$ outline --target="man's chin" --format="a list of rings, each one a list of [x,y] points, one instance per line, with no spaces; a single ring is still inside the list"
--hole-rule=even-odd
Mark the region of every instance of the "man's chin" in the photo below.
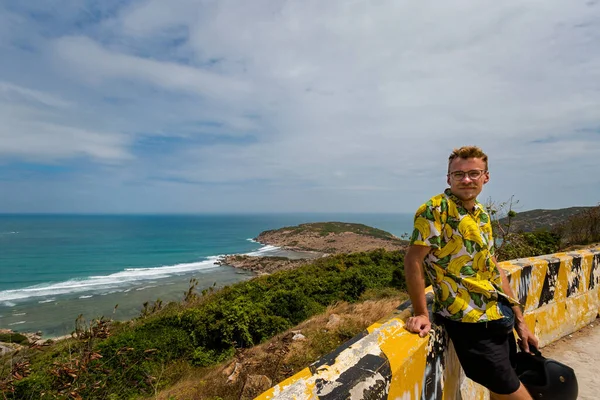
[[[476,198],[478,193],[477,192],[476,190],[470,190],[464,191],[460,191],[460,193],[456,194],[459,199],[463,201],[467,201],[472,200]]]

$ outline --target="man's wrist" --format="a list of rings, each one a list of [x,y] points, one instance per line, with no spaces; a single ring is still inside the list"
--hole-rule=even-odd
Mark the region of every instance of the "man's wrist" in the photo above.
[[[527,326],[525,321],[523,317],[524,316],[518,316],[520,317],[515,316],[515,325],[521,326],[523,325]]]

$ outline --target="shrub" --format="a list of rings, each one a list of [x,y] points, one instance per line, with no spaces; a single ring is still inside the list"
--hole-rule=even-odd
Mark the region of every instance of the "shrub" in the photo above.
[[[23,344],[28,342],[28,341],[27,337],[19,333],[13,332],[9,333],[1,333],[0,336],[0,342],[9,343]]]
[[[600,205],[599,205],[572,216],[559,226],[554,232],[562,238],[562,242],[565,246],[600,242]]]

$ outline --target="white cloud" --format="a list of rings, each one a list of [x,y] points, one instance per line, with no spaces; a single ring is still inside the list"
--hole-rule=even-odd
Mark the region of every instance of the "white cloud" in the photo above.
[[[514,193],[532,208],[569,203],[569,193],[539,198],[547,186],[546,170],[556,171],[556,179],[582,186],[588,184],[580,169],[600,169],[598,156],[600,117],[600,7],[582,1],[482,2],[336,1],[234,1],[152,0],[132,3],[86,31],[70,31],[50,40],[43,60],[70,89],[69,95],[47,94],[36,87],[1,89],[27,100],[44,130],[68,142],[69,135],[55,126],[72,126],[87,145],[84,150],[72,146],[65,154],[81,153],[99,160],[125,160],[140,139],[154,136],[186,138],[186,143],[147,157],[139,153],[127,168],[143,181],[146,177],[228,185],[227,191],[250,196],[241,182],[258,182],[249,209],[263,207],[265,202],[276,208],[305,189],[305,198],[287,204],[303,204],[307,210],[321,210],[323,202],[345,193],[354,201],[344,201],[346,209],[411,210],[423,197],[443,188],[447,153],[454,147],[466,144],[480,144],[490,155],[494,175],[489,190],[493,194]],[[65,156],[56,149],[24,146],[22,157]],[[31,137],[38,127],[4,114],[13,126]],[[41,107],[68,107],[81,116],[72,121],[62,111],[49,115]],[[585,203],[594,204],[600,196],[599,190],[586,191]],[[218,206],[222,188],[205,198]],[[521,184],[522,170],[540,179]],[[123,98],[123,106],[108,104],[103,98]],[[14,140],[13,154],[22,143]],[[96,107],[103,120],[93,114]]]
[[[74,110],[72,103],[51,94],[0,81],[0,157],[14,159],[22,158],[27,161],[35,161],[52,162],[58,159],[81,157],[88,157],[105,162],[114,162],[132,158],[126,149],[130,141],[127,136],[119,133],[103,132],[79,127],[69,121],[65,121]]]
[[[70,106],[70,103],[65,101],[58,97],[39,91],[30,89],[6,82],[0,81],[0,99],[7,102],[31,101],[52,107],[66,107]]]
[[[0,120],[2,124],[0,128],[0,157],[13,159],[20,158],[26,161],[32,161],[53,162],[57,160],[81,157],[88,157],[103,162],[118,162],[133,158],[127,150],[130,140],[126,135],[107,132],[100,132],[72,126],[48,122],[36,118],[37,113],[27,108],[13,106],[4,104],[0,111]]]
[[[228,78],[217,74],[186,66],[168,62],[160,62],[150,59],[141,58],[109,51],[87,37],[65,37],[56,41],[55,46],[56,55],[69,65],[69,70],[73,72],[80,71],[81,76],[88,81],[101,83],[107,79],[144,81],[165,89],[186,92],[191,92],[212,99],[233,101],[248,92],[247,85],[235,78]]]

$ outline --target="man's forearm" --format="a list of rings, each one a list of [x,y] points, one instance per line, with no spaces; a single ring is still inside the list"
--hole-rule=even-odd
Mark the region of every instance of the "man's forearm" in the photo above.
[[[405,259],[405,274],[408,291],[415,315],[428,315],[425,293],[425,282],[422,264],[420,261],[408,258],[409,259]]]

